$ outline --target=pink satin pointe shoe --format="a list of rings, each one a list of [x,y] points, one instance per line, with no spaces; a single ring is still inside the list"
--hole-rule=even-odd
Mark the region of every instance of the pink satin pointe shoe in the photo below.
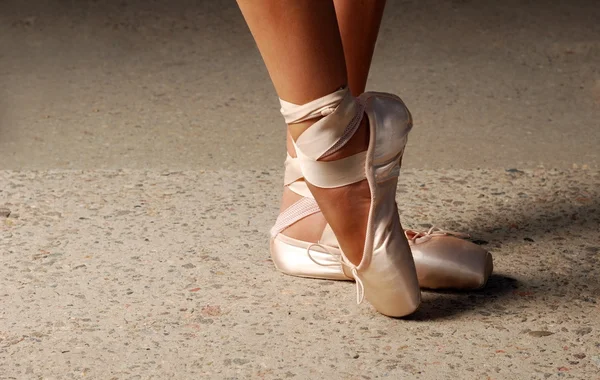
[[[304,105],[296,105],[281,100],[282,112],[287,124],[320,118],[317,122],[308,128],[294,143],[300,175],[313,186],[324,188],[336,188],[367,180],[372,195],[362,259],[358,265],[353,265],[339,248],[333,255],[326,243],[335,237],[327,227],[319,243],[309,243],[291,239],[280,233],[288,225],[318,211],[311,198],[302,198],[281,214],[274,229],[271,245],[275,264],[282,270],[301,275],[311,265],[317,266],[322,277],[344,279],[339,273],[340,267],[343,275],[356,280],[358,304],[365,298],[382,314],[395,317],[405,316],[414,312],[420,304],[421,296],[415,267],[409,245],[399,220],[395,197],[402,155],[412,123],[409,111],[398,97],[382,93],[366,93],[355,99],[346,88]],[[368,117],[370,134],[368,150],[346,158],[333,161],[318,161],[341,148],[354,135],[364,115]],[[282,251],[293,252],[287,260],[283,258]]]
[[[470,235],[443,230],[432,226],[426,233],[413,230],[406,230],[405,233],[408,239],[416,266],[419,282],[422,288],[435,289],[446,289],[469,290],[478,289],[484,287],[493,270],[493,259],[490,253],[476,244],[464,239]]]
[[[303,241],[286,236],[284,230],[295,223],[309,216],[321,212],[304,180],[299,160],[288,155],[285,164],[284,186],[302,198],[280,214],[275,225],[271,230],[271,241],[270,246],[271,256],[276,268],[285,274],[302,277],[336,280],[353,280],[353,276],[341,262],[341,252],[336,238],[328,223],[324,228],[321,238],[316,242]],[[446,289],[469,290],[478,289],[484,286],[493,270],[493,258],[489,252],[477,245],[464,239],[468,235],[446,231],[433,227],[426,232],[411,230],[405,231],[412,253],[420,287],[424,289]]]
[[[428,231],[405,230],[415,264],[420,287],[424,289],[445,289],[472,290],[484,287],[493,270],[493,257],[489,252],[477,245],[464,239],[470,237],[466,234],[446,231],[432,226]],[[336,236],[327,224],[318,242],[308,242],[289,237],[284,234],[284,229],[310,215],[321,212],[304,181],[296,159],[288,156],[285,165],[285,185],[293,192],[303,197],[297,204],[303,206],[305,213],[301,215],[300,219],[286,218],[294,209],[288,208],[279,217],[271,232],[271,257],[277,269],[286,274],[301,277],[336,280],[353,280],[351,275],[347,273],[339,262],[340,251]],[[315,261],[328,264],[319,265]],[[306,253],[310,249],[310,256]]]

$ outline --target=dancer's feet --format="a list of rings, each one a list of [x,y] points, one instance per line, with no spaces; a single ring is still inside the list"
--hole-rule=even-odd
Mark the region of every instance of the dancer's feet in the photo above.
[[[293,142],[288,133],[288,151],[289,157],[286,163],[286,182],[289,186],[285,187],[282,205],[282,215],[286,214],[285,210],[296,202],[303,205],[305,212],[299,219],[297,211],[295,221],[290,222],[290,213],[286,216],[287,222],[274,231],[271,249],[272,256],[276,265],[282,272],[298,276],[331,279],[352,279],[352,275],[342,270],[343,266],[334,260],[341,255],[338,242],[320,211],[307,187],[299,167],[299,160],[290,158],[296,156]],[[476,289],[485,284],[493,268],[493,262],[490,254],[474,244],[438,230],[425,232],[406,231],[414,256],[420,286],[424,288],[445,289]],[[306,257],[307,250],[324,261],[330,262],[326,269]],[[341,195],[330,200],[335,204],[344,194],[343,187],[332,190],[338,190]],[[357,241],[363,240],[365,235],[359,230],[353,237]],[[353,147],[355,152],[360,149],[360,144],[346,146],[349,151]],[[361,260],[356,258],[351,261],[356,266]],[[356,138],[349,141],[353,143],[361,140]],[[318,249],[315,243],[326,250]],[[349,204],[348,211],[354,205]],[[331,190],[317,188],[317,190]]]
[[[288,124],[303,123],[301,134],[290,128],[298,158],[300,177],[294,175],[294,181],[302,176],[323,212],[341,247],[341,264],[349,270],[352,277],[357,281],[358,299],[367,298],[378,311],[389,316],[402,316],[414,312],[420,302],[420,295],[414,262],[400,224],[395,199],[397,180],[407,135],[412,125],[410,114],[400,99],[392,95],[379,93],[369,93],[362,95],[359,104],[345,88],[301,106],[282,101],[282,111]],[[282,213],[273,231],[274,237],[293,221],[310,214],[319,208],[307,201],[290,207],[291,211]],[[306,251],[311,260],[318,265],[330,267],[330,263],[320,263],[311,256],[311,244]],[[307,126],[305,121],[323,117],[314,124]]]

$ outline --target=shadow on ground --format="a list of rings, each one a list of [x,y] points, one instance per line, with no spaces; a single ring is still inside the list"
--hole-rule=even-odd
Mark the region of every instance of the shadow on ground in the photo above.
[[[470,232],[474,241],[492,252],[495,259],[495,272],[484,289],[477,291],[464,292],[448,291],[424,292],[424,301],[421,307],[410,319],[419,321],[454,318],[465,313],[473,313],[488,316],[499,316],[509,313],[516,308],[539,307],[567,308],[575,302],[584,307],[600,302],[597,296],[600,292],[600,242],[598,238],[600,223],[600,198],[593,183],[594,173],[584,182],[576,182],[565,173],[557,172],[551,175],[528,175],[528,185],[518,189],[501,188],[497,190],[498,197],[480,198],[475,207],[479,212],[458,227],[457,221],[449,219],[456,215],[450,210],[440,225],[460,228]],[[524,182],[512,178],[512,185],[523,186]]]
[[[584,204],[575,204],[567,202],[560,204],[560,208],[556,208],[556,204],[544,205],[537,205],[532,212],[525,214],[517,214],[507,224],[507,220],[498,215],[490,215],[490,227],[473,226],[470,230],[475,240],[479,237],[491,235],[494,240],[505,242],[512,240],[518,240],[535,241],[544,239],[560,230],[564,232],[581,233],[592,230],[597,231],[600,225],[600,198],[587,198]],[[521,235],[528,235],[524,239]]]
[[[423,292],[423,301],[419,309],[407,319],[409,320],[422,321],[443,319],[455,317],[466,312],[471,312],[475,309],[478,314],[488,315],[492,315],[493,305],[498,305],[502,304],[502,300],[512,295],[516,292],[520,285],[516,279],[500,274],[493,274],[489,279],[486,287],[480,290],[476,291],[463,292],[459,291],[445,291]]]

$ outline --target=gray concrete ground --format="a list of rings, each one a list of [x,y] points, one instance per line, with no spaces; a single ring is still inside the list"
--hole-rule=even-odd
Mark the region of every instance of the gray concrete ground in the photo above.
[[[355,305],[353,284],[299,279],[276,273],[269,259],[267,233],[277,214],[284,132],[272,86],[234,2],[200,1],[50,1],[24,2],[0,1],[0,370],[0,379],[258,378],[335,379],[415,378],[422,379],[600,379],[600,193],[600,4],[582,0],[551,5],[540,1],[389,1],[369,83],[371,89],[400,93],[417,119],[407,151],[398,197],[404,225],[417,228],[430,224],[472,233],[495,257],[496,273],[482,292],[426,293],[423,306],[412,319],[396,320],[379,315],[367,304]]]
[[[156,378],[266,378],[339,379],[386,378],[536,379],[555,378],[596,379],[600,371],[599,262],[600,249],[599,174],[586,171],[530,171],[510,174],[502,170],[406,170],[398,193],[407,227],[433,222],[452,229],[471,231],[495,255],[496,273],[483,291],[464,293],[426,293],[422,308],[409,320],[394,320],[376,313],[368,304],[356,305],[354,284],[294,278],[277,273],[268,257],[267,232],[276,214],[280,171],[206,171],[181,172],[133,171],[3,171],[0,178],[4,185],[1,195],[12,214],[1,221],[3,245],[1,260],[0,378]]]

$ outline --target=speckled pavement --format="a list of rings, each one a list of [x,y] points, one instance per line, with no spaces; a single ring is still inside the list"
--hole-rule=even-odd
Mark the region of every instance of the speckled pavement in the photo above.
[[[354,284],[294,278],[276,272],[268,256],[268,231],[275,218],[280,195],[285,131],[272,85],[251,36],[234,1],[170,0],[0,0],[0,380],[11,379],[432,379],[471,380],[600,379],[600,224],[600,70],[600,8],[598,0],[549,1],[388,0],[367,88],[401,94],[415,118],[398,195],[405,227],[425,228],[431,224],[468,233],[495,255],[496,273],[483,291],[463,293],[425,293],[423,307],[409,319],[391,319],[378,314],[366,303],[356,306]]]
[[[268,230],[277,213],[281,170],[274,169],[258,171],[0,171],[0,379],[379,379],[600,379],[600,172],[589,170],[404,170],[398,194],[404,226],[419,228],[431,223],[450,229],[469,232],[494,255],[496,270],[485,290],[465,293],[426,293],[421,309],[409,319],[391,319],[378,314],[366,303],[356,306],[354,284],[289,277],[276,272],[268,256]]]

